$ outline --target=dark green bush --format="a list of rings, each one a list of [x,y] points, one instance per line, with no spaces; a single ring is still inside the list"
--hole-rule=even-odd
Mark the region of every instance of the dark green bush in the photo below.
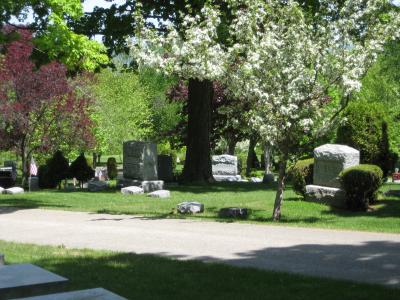
[[[61,187],[61,181],[67,178],[68,177],[68,173],[69,165],[68,160],[64,157],[62,152],[59,150],[57,151],[56,151],[51,159],[47,161],[48,171],[47,169],[48,175],[48,176],[52,178],[53,182],[54,180],[60,189]]]
[[[76,160],[74,160],[71,164],[69,168],[69,172],[70,176],[76,178],[80,183],[81,187],[83,186],[83,182],[85,182],[94,177],[94,170],[89,166],[87,161],[84,155],[84,153],[81,153]]]
[[[298,194],[302,195],[304,198],[305,192],[305,186],[313,183],[313,172],[314,160],[315,159],[311,158],[310,159],[300,160],[293,166],[289,173],[290,176],[292,181],[294,191]]]
[[[390,128],[390,118],[384,105],[385,104],[372,102],[362,100],[351,102],[344,112],[343,116],[344,122],[338,127],[336,143],[341,144],[348,145],[359,150],[361,163],[378,165],[382,170],[385,178],[393,170],[397,159],[396,154],[390,150],[389,142],[390,138],[389,134]]]
[[[43,189],[51,189],[57,187],[57,183],[54,177],[51,176],[49,171],[49,167],[46,163],[46,165],[40,165],[38,169],[39,185],[40,188]]]
[[[111,179],[115,179],[117,176],[118,172],[117,167],[117,163],[115,158],[113,157],[109,157],[107,160],[107,173],[109,178]]]
[[[378,191],[383,182],[383,173],[379,166],[364,164],[363,164],[348,168],[341,172],[340,179],[342,186],[346,193],[346,204],[349,209],[354,210],[367,210],[369,204],[373,204],[377,201]]]

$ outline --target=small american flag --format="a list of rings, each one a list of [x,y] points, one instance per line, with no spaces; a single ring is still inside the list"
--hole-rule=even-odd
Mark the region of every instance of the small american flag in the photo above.
[[[35,162],[33,158],[31,158],[30,169],[30,175],[32,176],[36,176],[38,173],[38,169]]]

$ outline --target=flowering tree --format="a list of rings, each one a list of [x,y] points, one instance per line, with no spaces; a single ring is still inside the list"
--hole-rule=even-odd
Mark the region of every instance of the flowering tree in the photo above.
[[[257,100],[253,110],[252,126],[258,128],[261,138],[272,144],[279,151],[279,179],[273,214],[274,221],[280,219],[287,165],[289,160],[295,158],[304,136],[314,132],[329,124],[336,109],[345,106],[352,94],[361,88],[361,79],[387,40],[395,37],[399,22],[399,15],[389,1],[380,0],[320,1],[320,10],[310,17],[295,1],[232,1],[232,7],[237,9],[236,18],[230,28],[234,43],[230,51],[230,59],[235,71],[228,74],[227,83],[234,96]],[[326,96],[333,88],[336,92],[336,97],[332,98]]]
[[[69,150],[74,147],[82,148],[89,145],[92,141],[90,128],[92,124],[88,116],[88,107],[91,100],[82,95],[76,93],[79,82],[69,82],[66,77],[67,69],[56,61],[37,69],[30,59],[33,47],[32,42],[32,34],[26,30],[19,30],[20,39],[4,46],[5,54],[0,63],[0,132],[1,148],[8,150],[13,149],[21,156],[22,161],[24,180],[28,175],[28,165],[32,153],[47,153],[58,149]]]
[[[320,0],[315,9],[305,11],[296,1],[290,0],[275,1],[269,0],[225,0],[233,17],[228,27],[229,42],[220,45],[217,32],[221,22],[218,6],[204,6],[201,15],[195,17],[185,16],[181,33],[170,27],[165,37],[161,37],[144,28],[140,33],[135,53],[139,63],[153,66],[167,73],[173,73],[184,78],[189,78],[189,103],[190,101],[190,83],[194,91],[200,92],[194,85],[218,79],[226,85],[235,98],[254,102],[252,113],[252,124],[265,142],[273,146],[279,154],[279,181],[273,213],[274,221],[280,218],[288,160],[294,159],[306,135],[310,135],[330,124],[332,120],[361,86],[361,79],[384,45],[390,38],[398,38],[399,13],[389,0]],[[189,119],[189,131],[210,123],[199,120],[191,125]],[[208,102],[207,98],[196,97],[193,92],[191,102]],[[191,113],[208,118],[208,111],[196,110]],[[145,23],[139,16],[138,24]],[[188,144],[189,155],[193,145]],[[334,97],[328,97],[333,91]]]
[[[168,75],[174,75],[189,81],[188,104],[188,132],[186,145],[187,147],[185,163],[183,174],[185,181],[209,181],[213,180],[211,169],[210,148],[211,106],[213,95],[213,86],[212,81],[217,80],[226,73],[225,63],[227,56],[219,41],[218,30],[221,23],[219,11],[209,6],[204,6],[200,13],[194,17],[188,14],[184,18],[179,30],[170,25],[165,36],[160,35],[155,31],[144,27],[145,21],[139,11],[136,17],[137,26],[136,43],[131,50],[139,65],[154,68]]]

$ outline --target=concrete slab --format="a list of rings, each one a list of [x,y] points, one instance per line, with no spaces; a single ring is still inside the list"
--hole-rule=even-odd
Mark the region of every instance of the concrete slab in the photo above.
[[[21,300],[126,300],[126,298],[121,297],[109,291],[102,288],[97,288],[93,289],[83,290],[68,292],[53,294],[39,296],[24,298],[18,298]]]
[[[68,279],[65,278],[31,264],[16,264],[14,265],[7,265],[0,268],[0,299],[11,299],[21,297],[33,296],[46,293],[58,292],[65,288]]]

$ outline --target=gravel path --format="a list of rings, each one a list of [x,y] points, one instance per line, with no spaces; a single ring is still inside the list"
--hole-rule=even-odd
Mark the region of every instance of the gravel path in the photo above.
[[[204,261],[215,261],[240,266],[249,266],[263,269],[284,271],[302,274],[382,284],[400,288],[400,234],[390,234],[317,229],[231,223],[206,222],[191,220],[163,219],[151,219],[142,217],[125,215],[114,215],[34,209],[24,210],[0,208],[0,240],[49,245],[64,245],[70,248],[88,248],[160,255],[182,259],[196,259]]]

